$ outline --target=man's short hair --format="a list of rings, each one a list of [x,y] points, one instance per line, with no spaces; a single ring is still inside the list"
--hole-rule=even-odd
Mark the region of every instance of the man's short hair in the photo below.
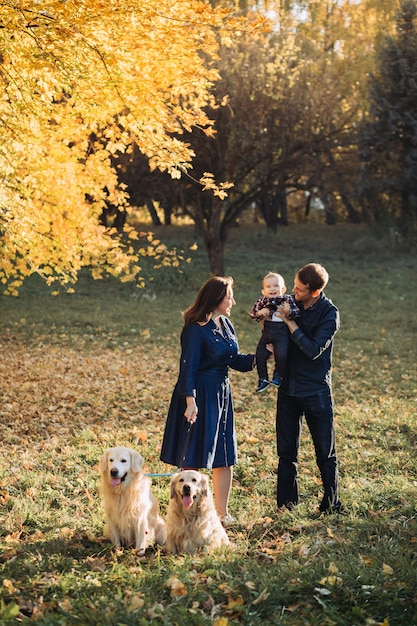
[[[317,263],[309,263],[304,266],[298,270],[296,275],[303,284],[308,286],[311,292],[313,292],[317,290],[322,291],[326,286],[328,282],[329,278],[327,270],[321,265]]]

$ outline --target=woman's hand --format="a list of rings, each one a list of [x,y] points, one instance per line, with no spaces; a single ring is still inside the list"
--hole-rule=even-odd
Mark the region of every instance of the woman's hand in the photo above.
[[[195,423],[197,419],[198,409],[195,399],[193,396],[188,396],[186,399],[187,404],[186,409],[184,413],[184,415],[187,421],[191,424]]]

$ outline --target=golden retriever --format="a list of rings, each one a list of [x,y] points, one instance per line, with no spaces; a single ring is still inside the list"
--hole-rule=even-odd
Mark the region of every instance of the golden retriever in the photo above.
[[[213,499],[209,486],[208,477],[195,470],[183,470],[173,476],[170,486],[170,499],[166,517],[167,539],[166,545],[167,551],[174,554],[187,553],[193,554],[200,548],[206,549],[230,544],[229,539],[221,523],[214,506]]]
[[[118,547],[134,545],[137,553],[141,556],[145,555],[146,548],[155,543],[164,544],[166,537],[165,523],[159,512],[159,505],[157,499],[151,492],[151,479],[144,475],[143,468],[144,461],[140,453],[127,447],[114,447],[105,451],[100,460],[99,466],[101,474],[101,492],[107,520],[105,533],[114,545]]]

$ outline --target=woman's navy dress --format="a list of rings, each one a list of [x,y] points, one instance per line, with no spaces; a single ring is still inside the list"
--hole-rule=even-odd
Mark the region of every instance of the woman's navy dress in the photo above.
[[[181,355],[179,376],[172,397],[167,417],[160,459],[166,463],[179,467],[196,468],[206,468],[229,467],[237,462],[237,451],[232,394],[228,374],[229,367],[244,372],[253,369],[254,355],[239,353],[238,343],[233,326],[229,319],[223,316],[219,319],[223,327],[224,337],[218,330],[216,323],[212,319],[205,325],[194,324],[184,327],[181,336]],[[186,396],[195,396],[198,409],[197,420],[192,426],[187,444],[187,437],[190,425],[184,415],[186,407]]]

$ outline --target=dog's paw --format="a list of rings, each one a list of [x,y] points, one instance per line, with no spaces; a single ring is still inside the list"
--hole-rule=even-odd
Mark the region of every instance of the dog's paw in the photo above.
[[[144,558],[146,554],[146,549],[144,548],[139,548],[141,549],[136,549],[135,552],[138,558]]]

